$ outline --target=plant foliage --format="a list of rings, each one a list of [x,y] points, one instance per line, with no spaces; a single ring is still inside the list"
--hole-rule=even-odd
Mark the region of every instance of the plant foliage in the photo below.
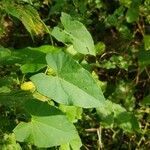
[[[73,150],[86,149],[150,149],[149,132],[150,110],[149,108],[150,100],[150,4],[149,0],[113,0],[109,2],[105,0],[75,0],[71,1],[61,0],[54,1],[48,0],[0,0],[0,106],[0,149],[4,150],[39,149]]]

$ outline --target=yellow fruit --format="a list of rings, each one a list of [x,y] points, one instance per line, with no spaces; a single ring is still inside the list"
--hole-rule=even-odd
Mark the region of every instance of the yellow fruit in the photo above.
[[[56,71],[55,73],[54,69],[50,68],[48,68],[48,70],[47,74],[49,75],[56,76]]]
[[[25,91],[29,91],[30,90],[31,91],[35,89],[35,88],[34,84],[30,81],[26,82],[25,81],[22,85],[21,83],[21,89]]]

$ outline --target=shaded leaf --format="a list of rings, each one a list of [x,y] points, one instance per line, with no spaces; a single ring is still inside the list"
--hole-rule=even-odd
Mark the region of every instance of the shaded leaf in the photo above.
[[[52,52],[58,51],[60,50],[59,48],[48,45],[42,45],[44,46],[36,47],[27,47],[23,49],[13,50],[12,48],[12,50],[5,48],[1,47],[0,50],[0,63],[3,65],[11,65],[16,64],[16,63],[21,65],[21,68],[20,68],[23,73],[29,73],[36,72],[45,67],[46,67],[46,62],[45,58],[47,53]]]
[[[14,104],[21,105],[19,104],[23,105],[25,101],[28,101],[26,100],[31,99],[32,96],[31,95],[29,92],[21,91],[17,90],[19,91],[12,91],[8,93],[9,92],[5,93],[0,93],[0,105],[7,105],[5,106],[12,105],[16,105]]]
[[[20,68],[22,72],[22,73],[26,74],[24,73],[29,73],[30,71],[30,73],[39,71],[41,69],[45,67],[47,65],[43,64],[31,63],[27,64],[25,64],[20,67]]]
[[[139,52],[138,59],[139,63],[142,68],[143,68],[150,65],[150,51],[146,51],[142,50]]]
[[[112,103],[112,102],[107,100],[106,102],[105,100],[105,104],[104,107],[98,108],[97,107],[97,112],[103,124],[110,127],[111,126],[115,125],[114,124],[118,126],[124,130],[124,131],[129,132],[139,131],[139,125],[137,120],[133,114],[129,112],[127,112],[125,108],[122,107],[118,104]]]
[[[131,7],[132,8],[129,8],[127,12],[126,17],[127,22],[131,23],[134,22],[138,21],[139,15],[139,8],[135,8]]]
[[[6,61],[4,60],[8,60],[6,59],[8,58],[11,56],[11,52],[8,48],[0,47],[0,64],[2,64]]]
[[[150,104],[150,95],[147,96],[143,98],[145,99],[142,100],[142,104],[145,105],[149,106]]]

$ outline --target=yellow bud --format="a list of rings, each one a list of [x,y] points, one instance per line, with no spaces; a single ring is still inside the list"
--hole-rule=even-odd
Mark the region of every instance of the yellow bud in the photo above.
[[[35,89],[35,88],[34,84],[30,81],[26,82],[25,81],[22,85],[21,83],[21,89],[25,91],[29,91],[30,90],[31,91]]]

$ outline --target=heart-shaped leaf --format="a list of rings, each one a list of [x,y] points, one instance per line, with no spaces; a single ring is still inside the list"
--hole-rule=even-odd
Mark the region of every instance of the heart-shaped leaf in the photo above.
[[[95,107],[99,107],[103,104],[104,100],[104,97],[100,88],[92,77],[90,73],[83,68],[74,60],[68,55],[63,52],[58,52],[60,53],[51,53],[47,55],[46,59],[49,66],[50,67],[56,72],[56,76],[49,76],[42,73],[36,75],[32,77],[31,78],[31,79],[37,88],[38,92],[46,96],[55,100],[56,102],[67,105],[73,105],[82,107],[86,108]]]
[[[76,20],[72,20],[74,19],[69,15],[65,13],[62,13],[61,18],[61,23],[63,24],[64,28],[65,29],[58,28],[60,27],[55,27],[52,32],[51,34],[59,41],[63,42],[64,43],[72,43],[75,50],[79,52],[80,53],[84,54],[88,54],[95,55],[95,51],[94,44],[93,40],[90,34],[82,23]]]
[[[33,100],[29,100],[25,105],[25,107],[32,117],[31,116],[31,121],[26,123],[27,122],[22,122],[18,124],[16,128],[14,130],[15,136],[16,134],[16,139],[21,142],[28,142],[35,145],[39,147],[50,147],[59,145],[64,144],[76,139],[80,139],[78,135],[74,126],[69,122],[64,114],[53,106],[51,106],[46,103],[38,101]]]

